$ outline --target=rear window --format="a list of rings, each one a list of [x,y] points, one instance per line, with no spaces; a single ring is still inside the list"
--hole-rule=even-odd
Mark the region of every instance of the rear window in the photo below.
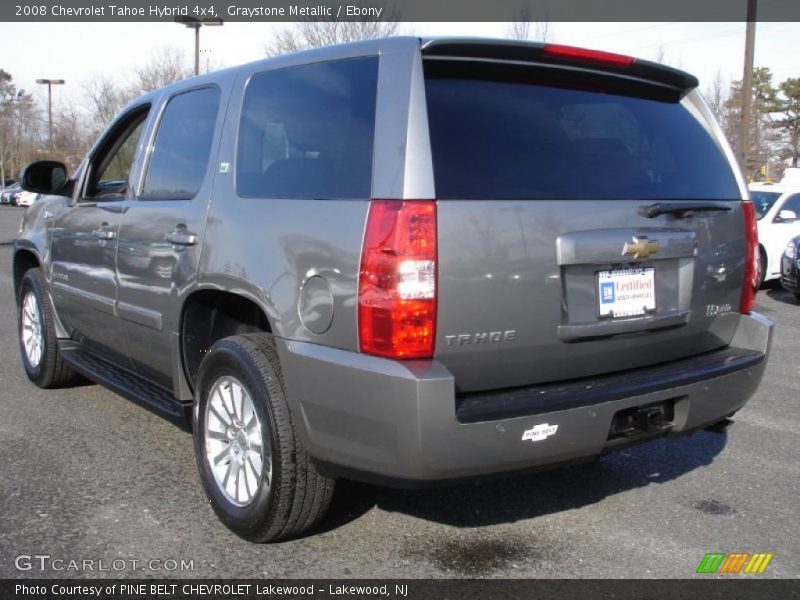
[[[377,58],[358,59],[317,63],[255,74],[248,84],[245,94],[239,132],[236,167],[236,185],[239,196],[273,198],[366,198],[370,196],[378,62]]]
[[[781,195],[779,192],[773,192],[757,191],[751,190],[750,193],[755,206],[757,218],[759,220],[763,218]]]
[[[425,61],[426,90],[437,198],[484,199],[735,199],[740,197],[731,168],[711,135],[691,113],[673,97],[660,98],[657,93],[643,88],[628,96],[623,84],[586,78],[554,84],[529,67],[488,70],[481,66]]]

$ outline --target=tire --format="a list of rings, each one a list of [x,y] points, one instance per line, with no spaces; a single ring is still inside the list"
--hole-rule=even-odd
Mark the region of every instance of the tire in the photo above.
[[[759,267],[758,285],[756,289],[760,290],[764,285],[766,277],[768,264],[767,260],[767,256],[765,251],[763,247],[760,247],[759,252],[759,262],[758,269]]]
[[[201,364],[197,381],[193,419],[194,447],[202,484],[218,518],[237,535],[252,542],[273,542],[300,536],[314,527],[324,515],[331,501],[335,482],[319,474],[300,442],[286,398],[285,387],[273,338],[265,333],[230,336],[215,343]],[[230,410],[233,397],[241,398],[237,408]],[[258,421],[248,411],[247,399]],[[261,469],[256,468],[260,459]]]
[[[795,298],[798,303],[800,303],[800,292],[795,292],[794,295]]]
[[[40,268],[32,268],[25,273],[21,282],[18,300],[18,337],[22,361],[27,377],[40,388],[57,388],[72,385],[80,381],[81,377],[63,361],[58,349],[54,323],[53,310],[47,293],[43,276]],[[38,351],[32,351],[34,347],[38,347]]]

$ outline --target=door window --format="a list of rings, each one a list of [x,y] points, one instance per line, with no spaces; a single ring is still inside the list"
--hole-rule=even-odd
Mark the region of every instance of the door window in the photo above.
[[[207,171],[220,102],[220,90],[215,87],[207,87],[178,94],[169,100],[160,122],[140,199],[187,200],[196,196],[202,185]]]
[[[95,200],[110,200],[124,198],[128,195],[130,175],[139,141],[149,109],[149,105],[135,109],[120,119],[118,124],[107,134],[92,157],[88,166],[89,172],[83,197]]]
[[[782,205],[780,210],[786,210],[793,211],[800,218],[800,194],[793,194],[786,199]]]

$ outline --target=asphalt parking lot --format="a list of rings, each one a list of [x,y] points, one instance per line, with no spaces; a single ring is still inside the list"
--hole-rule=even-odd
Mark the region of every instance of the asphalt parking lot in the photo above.
[[[680,439],[655,441],[581,466],[478,486],[420,491],[402,491],[342,481],[319,533],[278,545],[254,545],[237,538],[217,521],[201,490],[189,433],[95,384],[59,391],[39,390],[26,380],[18,356],[15,307],[10,272],[13,242],[23,209],[0,208],[0,561],[0,577],[114,576],[279,577],[657,577],[692,578],[705,552],[774,552],[774,557],[763,577],[800,576],[800,411],[800,305],[778,286],[759,292],[759,311],[777,322],[773,351],[762,386],[726,435],[702,432]],[[17,571],[15,557],[35,554],[70,560],[176,560],[193,561],[191,572],[143,572],[127,567],[121,572]]]

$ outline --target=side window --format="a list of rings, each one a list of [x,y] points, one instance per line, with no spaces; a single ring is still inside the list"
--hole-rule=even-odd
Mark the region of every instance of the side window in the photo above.
[[[129,178],[138,144],[150,106],[135,109],[121,118],[119,123],[104,139],[88,165],[89,173],[83,197],[98,200],[118,199],[127,197],[129,186]]]
[[[781,210],[789,210],[795,212],[800,218],[800,194],[794,194],[786,199],[781,207]]]
[[[214,86],[181,93],[170,99],[164,111],[159,124],[140,199],[188,200],[194,197],[199,191],[207,171],[220,102],[220,90]]]
[[[245,92],[239,128],[236,161],[236,187],[239,196],[269,198],[368,198],[370,194],[377,83],[378,58],[370,57],[318,63],[259,73],[252,76]]]

